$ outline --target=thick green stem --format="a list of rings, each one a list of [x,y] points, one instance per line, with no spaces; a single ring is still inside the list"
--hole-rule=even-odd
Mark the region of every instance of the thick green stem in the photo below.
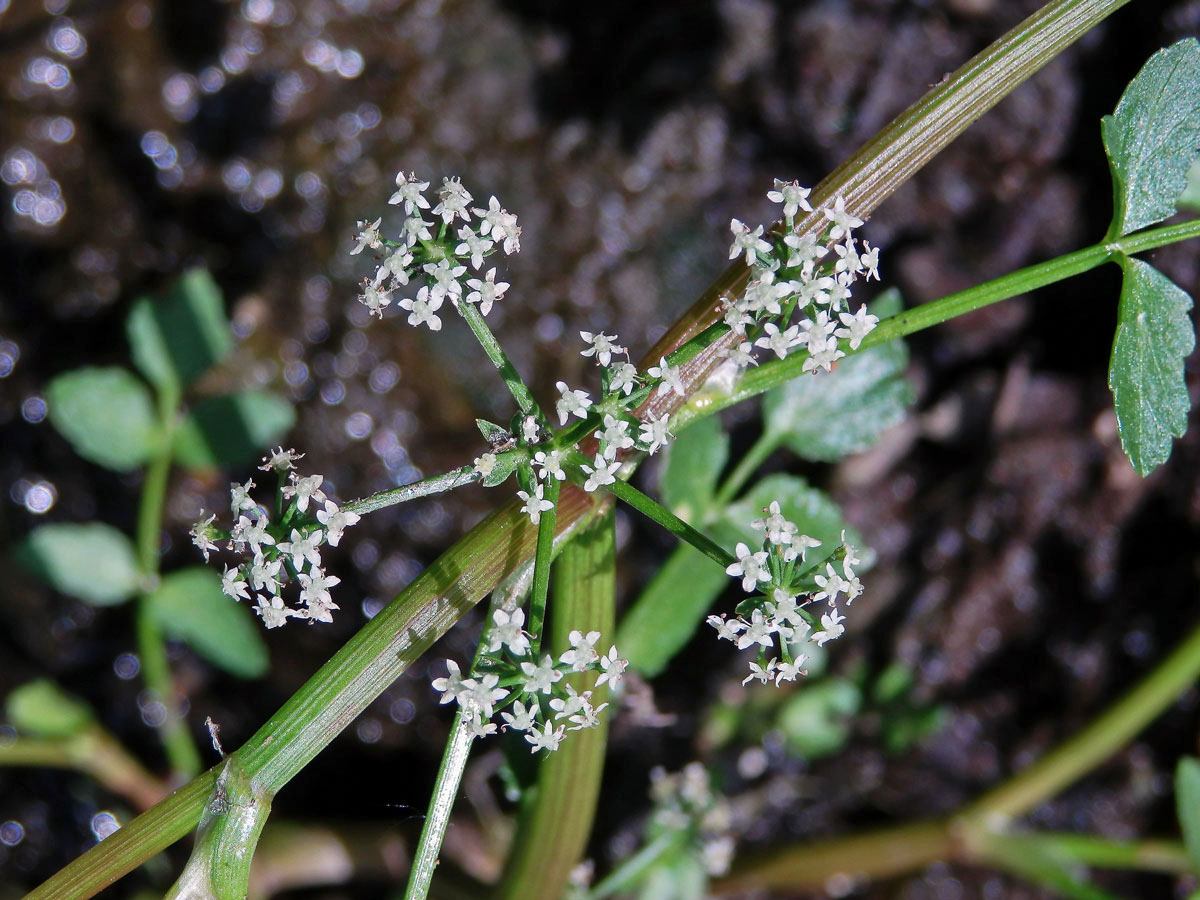
[[[440,765],[429,810],[423,827],[404,896],[405,900],[424,900],[428,893],[452,809],[470,753],[473,736],[471,732],[470,715],[460,708],[455,717],[450,737]]]

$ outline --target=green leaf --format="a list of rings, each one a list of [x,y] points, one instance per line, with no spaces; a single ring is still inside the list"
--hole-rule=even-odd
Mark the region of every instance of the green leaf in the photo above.
[[[187,384],[223,358],[231,349],[230,327],[224,312],[221,291],[206,269],[196,268],[185,273],[163,299],[141,298],[134,303],[126,322],[126,330],[134,362],[147,379],[166,395],[176,399]]]
[[[1182,436],[1186,430],[1190,402],[1184,375],[1184,359],[1194,347],[1195,337],[1188,315],[1193,303],[1189,295],[1146,262],[1126,257],[1118,258],[1124,272],[1116,330],[1109,371],[1109,385],[1113,393],[1118,425],[1123,449],[1139,475],[1147,475],[1170,456],[1172,438]]]
[[[620,622],[615,642],[633,670],[646,677],[656,676],[664,670],[670,661],[691,638],[714,601],[730,583],[730,579],[721,568],[693,547],[685,544],[676,549],[652,579]]]
[[[50,421],[82,458],[117,471],[131,471],[147,461],[161,448],[162,429],[155,412],[151,395],[145,384],[126,369],[115,368],[83,368],[64,373],[51,381],[47,388]]]
[[[1175,785],[1176,809],[1188,855],[1197,871],[1200,871],[1200,761],[1193,757],[1182,757],[1176,767]]]
[[[279,441],[294,424],[295,414],[290,402],[270,392],[249,391],[238,394],[206,398],[193,405],[181,423],[175,435],[174,454],[180,465],[192,469],[234,467],[254,460],[264,448]]]
[[[477,419],[476,424],[481,434],[490,447],[495,448],[513,444],[514,440],[513,434],[503,427],[484,419]]]
[[[219,668],[242,678],[255,678],[264,674],[268,666],[267,650],[250,609],[227,597],[221,590],[220,578],[213,570],[201,567],[190,567],[165,576],[158,587],[146,599],[151,614],[168,637],[182,641]]]
[[[20,547],[18,555],[22,563],[61,592],[98,606],[113,605],[123,602],[139,589],[141,580],[132,543],[123,533],[106,524],[95,522],[83,524],[52,524],[39,527],[32,532]]]
[[[861,690],[852,682],[842,678],[828,678],[806,686],[788,699],[779,712],[778,726],[790,751],[807,760],[813,760],[833,754],[843,747],[849,736],[852,718],[858,711],[862,702]]]
[[[702,522],[710,509],[718,478],[728,459],[729,440],[716,416],[710,416],[696,422],[682,432],[669,448],[661,481],[662,502],[682,519],[690,524]]]
[[[1187,173],[1187,185],[1177,201],[1180,209],[1196,212],[1200,212],[1200,158],[1192,163]]]
[[[94,718],[91,708],[84,702],[66,693],[52,681],[42,679],[27,683],[11,691],[7,697],[5,707],[8,720],[20,733],[47,739],[64,739],[78,735],[93,724]]]
[[[762,401],[765,431],[804,458],[816,461],[831,462],[871,447],[886,429],[902,420],[914,399],[913,389],[903,375],[908,361],[907,347],[898,340],[846,357],[833,371],[802,375],[768,392]],[[890,291],[870,308],[872,313],[884,318],[900,305],[898,292]]]
[[[494,487],[504,482],[518,466],[519,454],[514,452],[495,454],[496,462],[491,471],[480,480],[483,487]]]
[[[1200,150],[1200,42],[1190,37],[1155,53],[1128,86],[1112,115],[1102,119],[1102,134],[1114,182],[1114,216],[1109,236],[1125,235],[1174,215],[1177,201],[1185,187],[1188,170]]]

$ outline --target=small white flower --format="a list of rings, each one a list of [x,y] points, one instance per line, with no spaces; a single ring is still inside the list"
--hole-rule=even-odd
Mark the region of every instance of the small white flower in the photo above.
[[[440,317],[435,314],[443,302],[443,295],[432,295],[428,286],[424,286],[419,289],[416,300],[405,299],[401,300],[399,305],[410,313],[407,322],[415,327],[424,324],[432,331],[440,331],[442,323]]]
[[[612,394],[623,393],[628,397],[636,386],[637,374],[637,368],[629,362],[616,362],[607,370],[609,374],[608,391]]]
[[[838,316],[844,327],[838,328],[834,333],[837,338],[849,338],[851,350],[857,350],[861,342],[875,327],[879,320],[876,316],[868,314],[867,308],[863,306],[854,314],[843,312]]]
[[[292,565],[297,571],[303,568],[306,559],[312,566],[320,566],[321,560],[318,548],[324,533],[318,529],[307,535],[302,534],[299,530],[292,528],[290,537],[290,541],[280,542],[276,545],[277,550],[281,553],[292,557]]]
[[[820,646],[841,636],[844,632],[844,627],[841,623],[846,619],[839,615],[836,609],[821,616],[822,631],[813,634],[812,639]]]
[[[281,473],[295,468],[294,462],[304,457],[304,453],[298,453],[293,449],[284,450],[281,446],[272,451],[270,457],[263,457],[263,464],[258,469],[265,471],[274,470]]]
[[[778,687],[782,681],[794,681],[798,676],[805,675],[806,671],[802,667],[807,660],[807,655],[801,654],[796,657],[791,663],[782,662],[778,665],[775,684]]]
[[[672,367],[668,365],[664,357],[662,357],[658,366],[648,368],[647,373],[652,378],[662,379],[657,389],[657,396],[662,396],[673,391],[680,397],[684,397],[686,392],[682,381],[679,367]]]
[[[799,326],[793,325],[782,332],[773,322],[768,322],[764,327],[765,334],[755,341],[755,346],[771,350],[780,359],[786,358],[789,350],[799,342],[798,338]]]
[[[553,658],[546,653],[539,664],[526,661],[520,663],[520,667],[525,679],[522,685],[523,691],[527,693],[551,693],[553,684],[562,679],[564,673],[554,668]]]
[[[502,299],[510,284],[505,282],[495,283],[495,276],[496,270],[493,266],[486,274],[485,279],[468,279],[467,286],[471,289],[465,298],[469,303],[478,303],[481,314],[486,317],[490,312],[494,303]]]
[[[815,262],[827,254],[828,248],[820,243],[812,235],[803,235],[789,234],[784,237],[784,242],[791,252],[786,262],[787,268],[800,268],[804,277],[808,277],[815,267]]]
[[[812,597],[814,601],[826,600],[831,606],[835,604],[839,593],[844,592],[848,584],[834,569],[831,564],[826,564],[826,575],[816,575],[813,580],[822,589]]]
[[[745,631],[737,638],[737,646],[739,650],[743,650],[755,644],[765,647],[773,647],[776,629],[773,623],[765,618],[761,609],[755,609]]]
[[[311,621],[332,622],[332,610],[339,609],[338,605],[334,603],[329,589],[340,583],[340,578],[326,575],[324,571],[314,566],[310,574],[300,574],[298,578],[302,588],[300,598],[307,606],[305,617]]]
[[[507,689],[498,687],[499,676],[495,674],[485,674],[478,681],[472,680],[470,685],[459,697],[459,703],[463,708],[477,713],[482,719],[489,719],[493,715],[494,705],[506,699],[511,692]]]
[[[810,341],[808,349],[811,355],[802,365],[802,372],[814,371],[821,369],[827,372],[831,371],[833,363],[846,355],[838,348],[836,338],[830,338],[822,346],[816,347]]]
[[[463,186],[457,177],[451,178],[443,178],[443,184],[439,191],[440,202],[432,209],[432,214],[441,216],[445,225],[451,224],[456,217],[468,220],[470,216],[468,205],[473,199],[471,195]]]
[[[382,318],[384,309],[391,304],[392,300],[390,294],[392,289],[382,290],[364,279],[362,290],[358,297],[359,302],[368,308],[370,315]]]
[[[400,237],[404,242],[406,247],[414,247],[418,242],[432,240],[431,223],[422,219],[419,215],[405,219],[401,226]]]
[[[667,444],[674,436],[669,432],[670,422],[669,415],[664,413],[660,418],[656,418],[652,415],[645,421],[641,423],[638,437],[642,444],[646,445],[647,452],[652,455]]]
[[[833,209],[825,208],[823,212],[825,216],[832,224],[829,234],[830,241],[837,241],[845,235],[849,235],[852,230],[863,225],[863,221],[846,212],[844,198],[840,196],[836,198]]]
[[[541,435],[541,428],[535,415],[525,415],[521,422],[521,436],[523,441],[527,444],[534,444],[538,443]]]
[[[195,523],[189,533],[195,546],[200,549],[207,563],[210,552],[219,549],[212,539],[216,536],[216,529],[212,526],[216,518],[215,513],[206,518],[202,518]],[[203,516],[203,509],[200,514]]]
[[[627,352],[627,348],[615,343],[616,335],[606,335],[602,333],[596,333],[581,331],[579,336],[591,346],[586,350],[580,352],[583,357],[595,357],[601,366],[609,366],[613,355]]]
[[[753,520],[750,524],[753,529],[759,531],[765,531],[768,539],[771,543],[778,545],[791,544],[793,536],[798,533],[798,527],[783,516],[778,501],[771,501],[767,511],[769,515],[762,519]]]
[[[582,672],[598,659],[598,654],[594,647],[595,643],[601,638],[601,633],[597,631],[590,631],[586,635],[578,630],[573,630],[568,633],[571,648],[560,656],[559,661],[572,667],[573,671]]]
[[[263,621],[265,628],[270,629],[280,627],[285,623],[287,618],[296,614],[294,610],[287,608],[278,596],[270,597],[260,596],[254,610]]]
[[[524,611],[519,608],[510,613],[498,608],[493,614],[493,626],[489,632],[487,652],[494,653],[506,645],[514,655],[520,657],[525,655],[530,647],[528,635],[522,630],[525,620]]]
[[[590,701],[591,691],[585,693],[583,707],[574,715],[570,716],[568,721],[572,724],[569,730],[576,731],[599,726],[599,715],[609,704],[604,702],[598,706],[593,706]]]
[[[729,253],[729,259],[734,259],[744,253],[747,266],[755,262],[757,253],[769,253],[772,249],[771,244],[762,238],[764,229],[761,224],[752,231],[738,219],[734,218],[731,222],[730,229],[734,236],[734,240]]]
[[[466,267],[461,265],[456,266],[448,259],[442,259],[435,263],[426,263],[422,268],[428,279],[432,282],[429,287],[430,297],[444,298],[448,297],[456,304],[462,293],[462,285],[459,280],[462,275],[466,273]]]
[[[377,290],[390,276],[394,283],[388,290],[392,290],[397,285],[407,285],[410,277],[408,268],[413,262],[414,258],[409,248],[405,246],[401,246],[394,249],[377,268],[374,278],[371,283]],[[386,300],[390,304],[390,297]]]
[[[574,687],[568,684],[566,688],[566,697],[562,698],[556,697],[549,701],[550,708],[555,711],[555,720],[569,717],[579,712],[587,702],[590,692],[586,692],[582,696],[578,694]]]
[[[497,458],[495,454],[491,453],[485,453],[474,460],[474,465],[475,471],[485,478],[491,474],[497,463]]]
[[[497,199],[493,195],[490,199],[488,209],[473,208],[475,215],[481,217],[480,231],[482,235],[490,235],[493,240],[497,242],[504,241],[504,252],[509,255],[520,250],[519,239],[521,231],[517,223],[517,217],[501,208]]]
[[[465,254],[470,257],[472,267],[478,270],[481,266],[484,258],[494,246],[494,241],[490,239],[477,234],[469,225],[464,225],[457,231],[460,242],[455,248],[455,253],[461,256]]]
[[[502,711],[500,715],[506,721],[507,728],[517,731],[529,731],[535,724],[534,716],[537,708],[533,705],[527,710],[522,702],[518,701],[512,705],[512,712]]]
[[[242,510],[253,510],[257,508],[257,504],[250,496],[250,491],[256,486],[252,479],[243,484],[231,484],[231,512],[236,518]]]
[[[467,723],[471,738],[481,738],[496,734],[498,729],[495,723],[486,722],[476,714]]]
[[[779,179],[774,179],[775,189],[767,193],[768,199],[776,203],[782,203],[784,207],[783,211],[785,218],[791,219],[795,216],[798,210],[813,211],[807,199],[812,190],[799,186],[797,181],[785,182]]]
[[[599,487],[615,483],[615,476],[622,464],[619,460],[609,463],[602,454],[597,454],[594,460],[595,464],[594,468],[585,464],[580,467],[588,476],[583,486],[585,492],[593,492]]]
[[[599,440],[603,455],[609,460],[614,460],[617,452],[633,447],[635,442],[632,436],[628,434],[629,422],[606,413],[603,422],[604,428],[594,433]]]
[[[350,511],[340,510],[336,503],[331,500],[326,499],[324,509],[317,512],[316,517],[321,524],[325,526],[326,534],[326,541],[332,546],[337,547],[345,529],[358,523],[362,517],[358,514]]]
[[[727,619],[723,616],[711,615],[706,618],[706,623],[712,626],[717,632],[718,639],[736,641],[738,634],[746,628],[747,623],[738,618]]]
[[[553,502],[543,498],[543,485],[537,483],[532,496],[523,490],[517,492],[517,496],[524,502],[521,511],[529,516],[532,525],[539,524],[542,513],[548,511],[554,507]]]
[[[448,673],[447,677],[434,679],[432,683],[433,688],[442,693],[439,703],[446,704],[457,699],[459,695],[465,693],[474,683],[473,679],[464,679],[457,663],[453,660],[447,659],[445,662]]]
[[[532,745],[531,753],[544,749],[550,751],[557,750],[565,734],[565,725],[556,727],[550,722],[546,722],[542,731],[534,728],[525,735],[525,739]]]
[[[562,466],[562,451],[554,449],[547,452],[539,451],[534,455],[533,464],[539,468],[538,476],[543,480],[548,480],[552,477],[558,481],[563,481],[566,477],[566,473]]]
[[[607,682],[615,685],[621,680],[630,661],[620,658],[616,645],[612,645],[607,655],[600,656],[599,661],[602,672],[596,682],[596,688]]]
[[[805,561],[807,550],[821,546],[821,541],[806,535],[801,534],[793,538],[791,545],[792,550],[798,551],[799,557],[802,563]]]
[[[879,282],[880,278],[878,270],[879,258],[879,248],[870,246],[868,242],[863,241],[864,252],[860,254],[860,258],[863,268],[866,272],[866,280],[874,279]]]
[[[223,572],[221,589],[223,593],[236,601],[249,600],[248,587],[240,568],[234,568],[226,567]]]
[[[278,595],[281,585],[278,576],[282,566],[282,560],[278,559],[270,562],[261,556],[255,556],[249,570],[249,581],[252,589],[257,592],[265,591],[270,594]]]
[[[741,682],[743,686],[752,680],[756,680],[766,685],[772,678],[776,671],[777,665],[777,659],[773,658],[764,666],[760,666],[754,662],[750,662],[749,666],[751,674]]]
[[[560,381],[555,384],[557,389],[560,393],[560,398],[555,405],[560,421],[560,426],[565,425],[570,416],[574,415],[582,419],[587,417],[586,410],[593,404],[586,391],[579,389],[572,390],[565,382]]]
[[[285,499],[296,498],[297,507],[302,513],[308,510],[310,498],[323,502],[327,499],[320,489],[324,479],[322,475],[317,474],[299,479],[293,471],[290,475],[291,484],[282,488],[282,494]]]
[[[381,236],[378,229],[381,223],[381,218],[377,218],[373,223],[369,223],[364,220],[358,222],[359,231],[355,248],[350,251],[350,255],[356,255],[366,248],[379,249],[383,247]]]
[[[726,568],[727,574],[736,577],[741,577],[743,589],[748,592],[754,590],[758,582],[768,582],[772,579],[767,567],[767,554],[764,550],[753,554],[745,543],[737,543],[735,550],[737,561]]]
[[[406,215],[412,216],[416,208],[429,209],[429,203],[420,193],[429,187],[429,182],[419,182],[413,173],[406,177],[402,171],[397,174],[395,181],[398,190],[389,198],[388,203],[392,205],[403,203]]]
[[[744,341],[727,348],[723,351],[723,355],[736,365],[740,369],[744,369],[751,365],[758,365],[758,362],[753,355],[753,345],[748,341]]]

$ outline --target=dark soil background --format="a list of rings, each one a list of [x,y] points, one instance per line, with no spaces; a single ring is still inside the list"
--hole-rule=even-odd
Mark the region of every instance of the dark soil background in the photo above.
[[[768,221],[773,176],[814,183],[926,89],[1037,6],[1028,0],[609,3],[587,7],[541,0],[0,1],[0,535],[8,547],[40,523],[100,519],[132,531],[139,481],[83,463],[44,420],[43,386],[57,373],[82,365],[128,364],[122,321],[132,299],[203,263],[223,288],[240,343],[220,382],[270,387],[295,399],[300,423],[287,441],[347,499],[465,463],[481,452],[473,417],[508,418],[508,398],[483,357],[455,327],[431,339],[392,320],[372,323],[353,297],[370,263],[349,255],[355,222],[381,214],[398,168],[432,180],[457,173],[480,200],[493,193],[521,218],[523,253],[505,261],[511,292],[493,315],[501,340],[544,398],[555,380],[591,383],[575,333],[614,328],[638,356],[725,266],[729,218]],[[744,665],[705,634],[652,686],[665,723],[615,722],[611,781],[592,850],[603,872],[637,832],[649,768],[705,758],[737,798],[742,847],[769,846],[951,811],[1077,731],[1158,660],[1196,619],[1200,440],[1194,428],[1160,472],[1139,480],[1121,454],[1105,378],[1119,279],[1103,270],[923,333],[911,341],[918,408],[874,450],[835,468],[803,466],[781,453],[766,468],[798,471],[834,492],[879,557],[830,661],[835,672],[902,662],[915,671],[914,701],[946,706],[944,725],[914,748],[888,755],[868,716],[838,755],[807,765],[768,739],[766,770],[747,774],[740,745],[709,749],[696,737],[705,706],[742,678]],[[883,277],[913,305],[1096,239],[1108,221],[1111,198],[1098,121],[1154,49],[1200,30],[1200,3],[1138,0],[1073,47],[976,125],[877,212],[864,231],[882,250]],[[221,723],[225,746],[239,745],[379,607],[500,499],[472,489],[370,517],[330,556],[342,611],[332,625],[270,632],[272,674],[260,682],[239,684],[181,649],[173,661],[200,742],[205,715]],[[276,819],[346,822],[415,840],[449,719],[420,665],[391,687],[276,800]],[[113,664],[135,648],[129,608],[92,610],[27,578],[5,556],[0,692],[45,675],[93,703],[102,721],[154,769],[164,765],[154,734],[140,719],[137,681],[121,680]],[[1036,826],[1121,837],[1175,834],[1170,776],[1178,756],[1198,750],[1194,690],[1114,760],[1030,817]],[[0,772],[0,821],[21,822],[25,839],[0,851],[0,897],[34,886],[94,842],[88,823],[102,809],[126,822],[133,811],[80,776],[54,770]],[[445,859],[482,876],[495,866],[496,750],[484,744]],[[921,874],[860,889],[859,897],[1043,897],[1000,874],[938,865]],[[185,533],[201,508],[225,508],[228,482],[249,471],[172,478],[164,570],[198,561]],[[671,544],[622,516],[621,592],[632,598]],[[1193,295],[1200,284],[1197,248],[1188,244],[1155,253],[1154,262]],[[138,871],[105,896],[163,888],[186,854],[177,847],[168,865]],[[1123,896],[1176,897],[1171,879],[1114,875],[1101,880]],[[378,874],[306,897],[384,897],[396,889]],[[467,656],[475,632],[465,623],[430,658]],[[753,409],[730,416],[737,444],[754,439]]]

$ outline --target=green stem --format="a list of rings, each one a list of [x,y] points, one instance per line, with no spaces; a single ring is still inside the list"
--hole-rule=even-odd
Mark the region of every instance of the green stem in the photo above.
[[[415,499],[450,490],[478,481],[481,477],[474,467],[468,465],[434,476],[346,503],[342,509],[347,512],[366,514]]]
[[[615,482],[604,487],[613,495],[669,531],[704,554],[724,568],[736,561],[729,553],[709,538],[675,515],[668,509],[626,482],[619,479]]]
[[[555,505],[549,510],[542,514],[539,522],[533,584],[531,592],[530,615],[528,627],[531,636],[531,656],[536,662],[541,645],[544,629],[551,563],[553,553],[554,537],[560,484],[555,478],[549,478],[546,483],[546,499]]]
[[[1178,696],[1200,677],[1200,624],[1179,646],[1140,683],[1087,727],[1051,753],[972,804],[962,817],[986,829],[1024,814],[1058,793],[1108,758],[1175,701]]]
[[[882,321],[861,343],[857,352],[906,336],[987,306],[1046,286],[1093,269],[1121,254],[1131,255],[1200,236],[1200,219],[1148,230],[1105,244],[1096,244],[1046,262],[1027,267],[903,312]],[[682,428],[696,419],[736,404],[801,375],[806,352],[789,355],[785,360],[773,360],[745,372],[732,392],[716,393],[703,391],[693,397],[685,408],[677,413],[674,420],[676,427]]]
[[[428,893],[452,809],[469,755],[473,737],[471,733],[470,716],[460,707],[455,717],[450,737],[440,765],[428,813],[423,827],[404,896],[405,900],[424,900]]]
[[[1083,834],[1044,832],[1023,832],[1010,835],[1009,839],[1019,848],[1023,842],[1072,865],[1084,865],[1096,868],[1126,869],[1173,874],[1193,873],[1195,869],[1182,842],[1170,840],[1143,840],[1123,841]]]
[[[681,829],[662,834],[643,847],[635,854],[622,862],[603,879],[591,888],[584,896],[584,900],[602,900],[616,893],[629,890],[640,876],[667,854],[679,847],[688,834],[687,830]]]
[[[746,482],[780,444],[781,436],[771,431],[764,431],[739,461],[737,465],[717,491],[711,506],[716,509],[723,509],[737,494]]]
[[[459,312],[508,387],[521,412],[526,415],[533,414],[542,419],[539,408],[530,391],[488,327],[482,315],[474,305],[464,299],[458,302]]]

